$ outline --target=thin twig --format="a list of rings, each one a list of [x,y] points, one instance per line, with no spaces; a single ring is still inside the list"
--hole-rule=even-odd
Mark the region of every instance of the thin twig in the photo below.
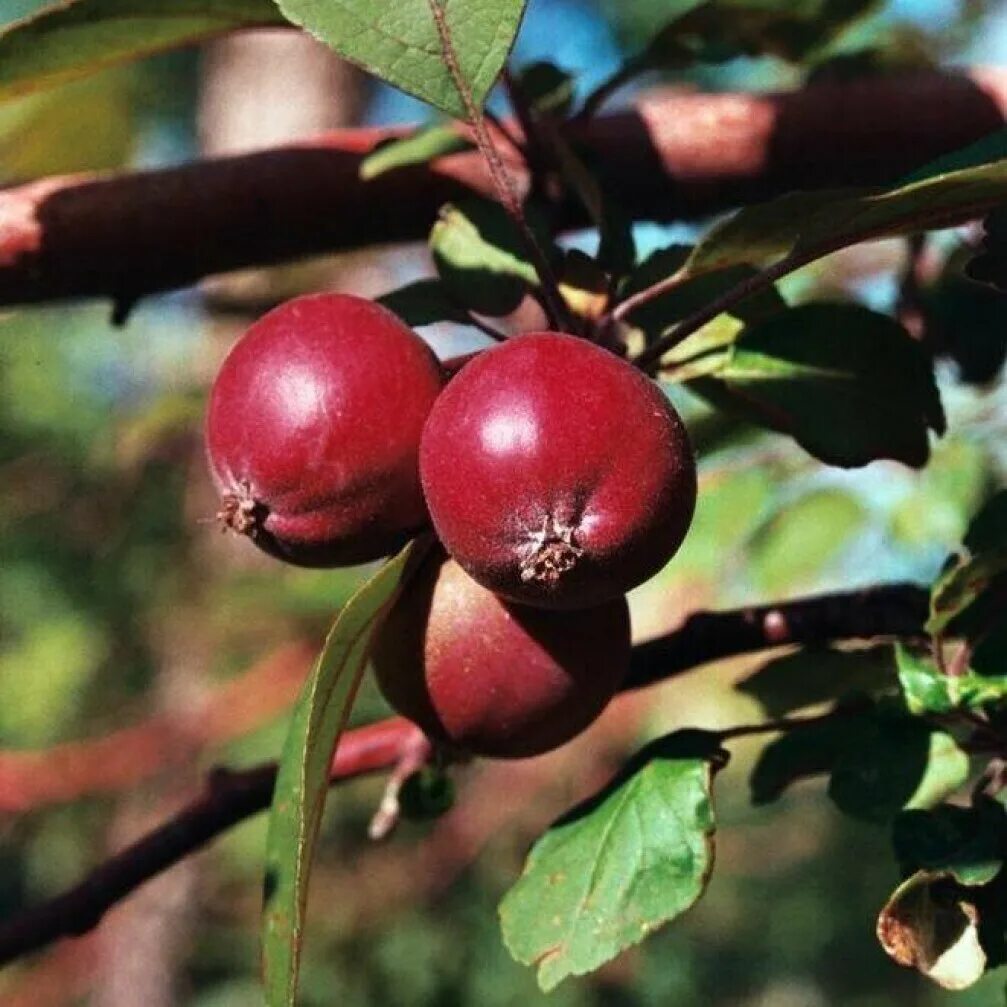
[[[544,306],[551,325],[572,332],[570,313],[560,293],[557,278],[523,211],[521,196],[489,133],[483,111],[476,101],[458,63],[449,26],[439,0],[429,0],[429,5],[440,39],[443,58],[466,112],[478,146],[485,160],[492,180],[501,203],[518,228],[539,278],[544,299]]]
[[[770,286],[777,280],[827,252],[818,250],[789,255],[763,270],[747,277],[685,319],[664,336],[641,352],[633,362],[649,374],[658,369],[661,357],[705,325],[746,298]],[[621,320],[634,309],[666,293],[682,281],[680,274],[676,273],[649,288],[639,292],[617,306],[612,314],[613,320]]]

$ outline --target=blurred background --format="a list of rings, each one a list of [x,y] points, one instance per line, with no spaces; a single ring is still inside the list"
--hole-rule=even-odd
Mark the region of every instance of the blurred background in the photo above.
[[[206,388],[233,339],[265,308],[298,292],[328,288],[375,296],[431,270],[419,246],[321,259],[214,279],[200,288],[141,302],[124,328],[113,328],[107,303],[0,312],[0,917],[54,894],[189,799],[213,764],[250,765],[275,757],[284,734],[286,710],[334,613],[367,571],[306,571],[281,567],[214,527],[215,502],[203,460],[200,428]],[[962,233],[944,233],[928,240],[915,306],[946,352],[940,370],[951,427],[923,473],[880,462],[854,473],[824,469],[786,441],[718,420],[677,390],[701,457],[700,508],[685,546],[665,572],[632,596],[636,636],[666,632],[691,611],[901,579],[928,581],[1007,468],[1007,398],[997,382],[1007,344],[1007,300],[960,278]],[[510,765],[477,764],[459,771],[457,809],[434,823],[405,825],[386,844],[368,844],[365,830],[383,787],[377,779],[340,788],[330,803],[312,889],[302,988],[305,1005],[507,1006],[546,1003],[530,971],[510,961],[499,937],[495,904],[516,877],[532,837],[649,737],[682,726],[713,727],[758,720],[758,707],[733,688],[766,658],[722,663],[617,703],[587,735],[554,755]],[[718,866],[699,907],[589,979],[567,982],[547,1000],[555,1007],[691,1004],[800,1007],[1001,1003],[1004,977],[996,972],[967,994],[948,994],[889,963],[874,939],[874,918],[898,878],[885,832],[841,818],[816,781],[796,786],[774,805],[751,807],[747,777],[760,742],[735,745],[732,765],[717,779]],[[58,90],[0,105],[0,186],[58,172],[171,164],[196,157],[264,147],[339,125],[422,121],[424,106],[361,75],[299,33],[255,32],[101,74]],[[236,1007],[259,1002],[257,940],[265,819],[259,815],[120,905],[93,934],[30,958],[0,973],[0,1003],[12,1006]],[[1007,63],[1007,9],[991,0],[893,0],[837,40],[829,57],[868,52],[866,63]],[[532,0],[513,58],[517,66],[547,58],[576,73],[582,95],[612,72],[664,19],[661,0]],[[826,296],[895,309],[906,253],[904,242],[884,242],[836,255],[786,281],[791,301]],[[763,89],[792,87],[837,65],[797,68],[769,58],[742,60],[642,86]],[[638,225],[640,252],[695,236],[698,227]],[[443,326],[424,331],[443,356],[479,345],[471,331]],[[379,696],[368,687],[353,718],[366,723],[388,714]]]

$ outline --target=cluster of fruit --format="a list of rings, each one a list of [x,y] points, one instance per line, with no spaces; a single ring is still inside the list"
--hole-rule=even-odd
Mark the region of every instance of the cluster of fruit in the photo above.
[[[548,332],[521,335],[472,357],[450,380],[426,344],[386,308],[358,297],[323,294],[296,298],[265,315],[237,342],[221,368],[211,392],[206,428],[208,454],[225,524],[276,557],[301,565],[338,566],[378,559],[432,526],[440,543],[408,585],[382,626],[373,655],[380,687],[391,705],[442,744],[480,756],[519,757],[542,753],[570,739],[595,719],[615,693],[628,667],[631,634],[625,592],[655,573],[679,547],[693,515],[696,487],[693,457],[682,422],[655,384],[624,360],[584,339]]]

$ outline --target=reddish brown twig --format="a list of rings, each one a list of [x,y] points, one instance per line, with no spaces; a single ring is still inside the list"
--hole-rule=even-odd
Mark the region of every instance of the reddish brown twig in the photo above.
[[[209,274],[321,252],[425,238],[441,204],[473,192],[491,196],[494,186],[478,152],[463,153],[363,180],[358,176],[361,159],[392,134],[388,129],[343,130],[301,145],[158,171],[109,176],[48,179],[0,193],[0,303],[11,304],[79,296],[106,296],[126,303],[145,294],[191,283]],[[1001,128],[1007,111],[1007,72],[974,70],[967,75],[928,72],[815,85],[787,95],[669,94],[640,100],[629,112],[592,119],[576,137],[621,195],[624,210],[635,218],[663,220],[700,216],[795,189],[886,183],[933,158]],[[557,223],[565,227],[588,224],[583,209],[572,203],[564,207]],[[508,164],[521,196],[528,190],[525,167],[515,159]]]

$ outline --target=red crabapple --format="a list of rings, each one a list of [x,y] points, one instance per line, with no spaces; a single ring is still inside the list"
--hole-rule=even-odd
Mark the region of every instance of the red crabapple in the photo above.
[[[565,743],[592,723],[606,706],[627,673],[630,654],[629,616],[625,598],[578,611],[551,611],[508,603],[471,579],[459,565],[439,552],[427,559],[390,612],[377,637],[372,656],[380,688],[395,710],[413,721],[433,739],[470,754],[512,759],[540,754]]]
[[[515,601],[544,607],[569,608],[591,606],[618,597],[659,570],[680,546],[692,518],[697,484],[693,454],[680,418],[657,386],[638,370],[606,350],[578,338],[549,332],[524,335],[484,352],[463,367],[436,401],[423,432],[419,458],[423,488],[435,530],[449,553],[482,585]]]
[[[440,366],[427,345],[386,308],[361,298],[336,293],[298,297],[272,310],[251,326],[226,357],[212,388],[206,422],[207,453],[215,483],[221,495],[220,517],[229,528],[248,536],[266,552],[293,563],[311,566],[332,566],[365,562],[389,553],[429,522],[418,478],[418,446],[422,427],[444,382]]]

